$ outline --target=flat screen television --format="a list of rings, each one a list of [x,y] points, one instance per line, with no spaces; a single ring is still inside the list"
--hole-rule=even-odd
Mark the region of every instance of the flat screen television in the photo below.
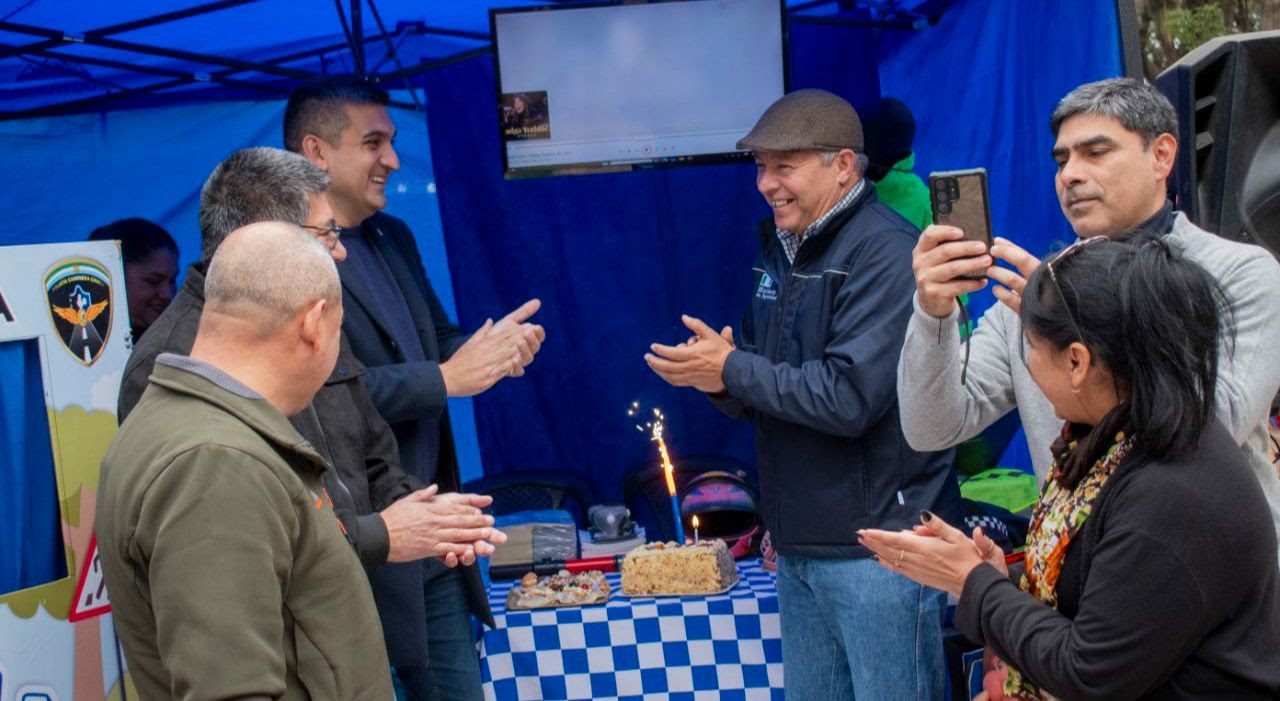
[[[496,119],[500,133],[505,177],[617,171],[660,166],[729,162],[750,159],[749,152],[735,150],[735,143],[747,133],[764,110],[786,92],[784,0],[679,0],[602,5],[494,9],[490,11],[498,92]]]

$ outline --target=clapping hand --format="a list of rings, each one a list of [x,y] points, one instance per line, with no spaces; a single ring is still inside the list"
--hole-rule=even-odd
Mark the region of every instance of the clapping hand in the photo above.
[[[487,390],[504,377],[521,376],[540,348],[546,333],[541,326],[527,321],[540,307],[540,301],[533,298],[496,322],[488,320],[445,362],[440,365],[448,396],[455,397],[473,396]]]
[[[707,393],[717,393],[725,391],[722,375],[727,357],[734,349],[732,329],[726,326],[718,333],[699,319],[684,314],[681,321],[695,334],[686,342],[674,347],[655,343],[650,346],[652,353],[645,354],[644,358],[649,367],[664,380],[676,387],[693,387]]]
[[[545,338],[545,331],[542,326],[526,321],[540,309],[541,303],[539,299],[531,299],[494,324],[489,333],[510,342],[515,349],[517,362],[513,363],[506,375],[510,377],[522,376],[525,368],[532,362]]]
[[[492,502],[492,497],[469,494],[438,494],[436,484],[403,497],[379,513],[387,527],[389,544],[387,562],[404,562],[430,557],[440,558],[447,566],[474,563],[476,556],[492,554],[495,544],[506,543],[506,535],[493,527],[494,519],[480,510]]]
[[[921,525],[912,531],[893,532],[875,529],[858,530],[859,543],[873,552],[881,566],[901,574],[921,584],[959,595],[966,579],[973,569],[986,561],[994,565],[997,557],[1003,570],[1003,552],[977,528],[974,535],[980,537],[980,542],[976,542],[929,512],[922,512]]]

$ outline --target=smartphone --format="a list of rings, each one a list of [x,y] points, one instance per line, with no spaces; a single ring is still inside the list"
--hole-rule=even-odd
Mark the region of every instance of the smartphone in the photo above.
[[[989,250],[993,243],[992,237],[986,169],[976,169],[936,172],[929,174],[929,184],[933,223],[954,226],[964,231],[964,240],[982,241]],[[963,276],[969,279],[984,279],[986,274],[977,273]]]

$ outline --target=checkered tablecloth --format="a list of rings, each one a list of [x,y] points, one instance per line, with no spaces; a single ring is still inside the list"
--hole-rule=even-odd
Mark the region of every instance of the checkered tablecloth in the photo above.
[[[761,569],[759,559],[739,562],[740,582],[726,594],[703,597],[629,598],[621,596],[618,574],[607,575],[614,592],[605,606],[507,612],[505,602],[513,582],[494,582],[489,595],[497,627],[486,631],[481,642],[481,670],[486,698],[492,701],[630,699],[688,701],[782,699],[782,657],[778,601],[774,575]]]

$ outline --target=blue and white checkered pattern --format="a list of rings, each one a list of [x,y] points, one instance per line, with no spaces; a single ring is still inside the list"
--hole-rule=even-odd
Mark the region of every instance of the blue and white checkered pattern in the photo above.
[[[481,670],[486,700],[499,701],[606,699],[697,701],[782,699],[783,672],[778,599],[774,575],[761,569],[759,559],[739,563],[740,582],[726,594],[703,597],[629,598],[621,596],[618,574],[606,575],[614,590],[608,603],[602,606],[507,612],[504,602],[513,582],[495,582],[489,594],[497,628],[485,631],[481,644]]]

